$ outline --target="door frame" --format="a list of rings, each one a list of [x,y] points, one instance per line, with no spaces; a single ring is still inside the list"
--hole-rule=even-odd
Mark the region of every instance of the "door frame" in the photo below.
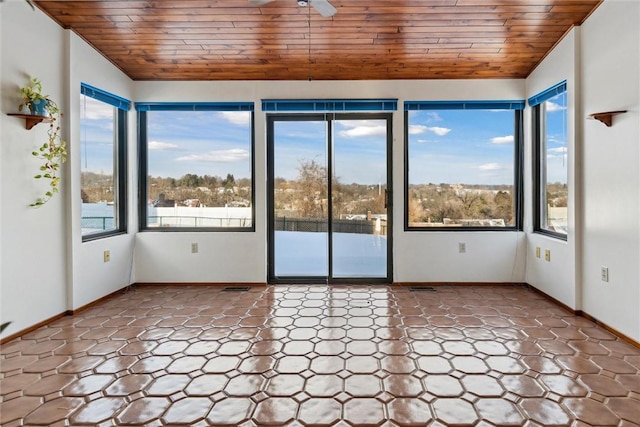
[[[373,284],[391,284],[393,280],[393,195],[392,187],[393,179],[393,113],[318,113],[312,112],[295,114],[275,113],[266,115],[267,147],[267,254],[267,283],[274,284],[356,284],[362,283]],[[334,278],[332,274],[333,252],[332,220],[333,206],[332,185],[333,167],[333,129],[332,122],[336,120],[381,120],[386,120],[387,125],[386,142],[387,230],[387,252],[386,256],[387,276],[378,278],[370,277]],[[328,271],[326,276],[279,277],[275,275],[275,199],[274,195],[275,185],[274,155],[275,145],[274,124],[278,121],[327,121],[327,175],[328,179],[327,186],[328,196],[327,200],[328,212],[327,236],[328,242]]]

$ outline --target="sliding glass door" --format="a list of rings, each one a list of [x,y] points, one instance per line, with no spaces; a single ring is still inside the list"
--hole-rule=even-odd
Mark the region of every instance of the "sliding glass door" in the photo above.
[[[307,114],[303,115],[268,115],[269,233],[269,282],[276,282],[391,282],[391,246],[390,242],[391,216],[389,187],[391,116],[387,114]]]

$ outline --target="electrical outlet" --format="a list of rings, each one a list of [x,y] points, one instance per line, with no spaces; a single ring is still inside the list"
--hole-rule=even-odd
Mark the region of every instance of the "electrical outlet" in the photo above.
[[[550,249],[545,249],[545,261],[548,261],[548,263],[551,259],[551,254]]]
[[[192,243],[191,246],[191,253],[198,253],[198,243]]]
[[[459,242],[458,246],[459,252],[460,253],[466,253],[466,243],[464,242]]]
[[[540,247],[536,247],[535,252],[536,258],[540,258],[541,256],[541,249]]]
[[[601,280],[604,282],[608,282],[609,280],[609,276],[608,267],[601,266]]]
[[[103,255],[103,259],[105,263],[110,261],[110,250],[104,250]]]

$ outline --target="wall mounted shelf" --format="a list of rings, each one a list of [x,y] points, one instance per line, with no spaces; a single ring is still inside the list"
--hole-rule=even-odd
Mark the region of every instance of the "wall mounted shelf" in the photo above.
[[[51,118],[48,116],[33,115],[29,114],[10,113],[7,115],[11,116],[25,119],[25,126],[27,130],[31,129],[37,124],[43,122],[51,122]]]
[[[620,114],[626,113],[628,111],[626,110],[617,110],[619,111],[614,111],[594,113],[589,115],[588,118],[597,120],[603,123],[608,127],[612,127],[612,120],[613,116]]]

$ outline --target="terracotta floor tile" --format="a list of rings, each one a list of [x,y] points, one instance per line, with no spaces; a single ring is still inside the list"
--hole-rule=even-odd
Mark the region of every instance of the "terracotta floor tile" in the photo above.
[[[477,396],[482,397],[501,397],[505,392],[499,381],[491,377],[484,375],[468,375],[461,379],[464,389]]]
[[[432,405],[435,415],[438,420],[446,425],[467,426],[473,425],[478,421],[478,416],[472,404],[466,401],[459,399],[437,399]]]
[[[518,409],[513,403],[503,399],[489,398],[484,398],[474,403],[474,405],[481,418],[485,421],[497,426],[518,426],[523,424],[525,419]]]
[[[280,426],[284,425],[295,418],[298,408],[298,404],[293,399],[276,397],[275,398],[264,400],[258,404],[254,413],[253,419],[258,425],[269,426]]]
[[[424,391],[424,390],[421,380],[411,375],[399,374],[392,374],[383,379],[384,390],[392,396],[401,397],[419,397]]]
[[[238,397],[243,396],[251,396],[263,389],[263,384],[265,380],[263,376],[256,374],[246,374],[244,375],[240,375],[233,378],[228,382],[224,389],[225,393],[230,396]]]
[[[540,383],[533,378],[525,375],[506,375],[501,377],[499,381],[506,390],[515,395],[522,397],[543,397],[545,390]]]
[[[417,399],[401,398],[396,398],[387,404],[389,419],[398,425],[404,427],[417,427],[427,425],[433,418],[429,406],[426,402]]]
[[[459,380],[447,375],[428,375],[422,379],[427,391],[432,394],[438,397],[457,397],[462,395],[465,391]]]
[[[516,425],[526,427],[555,426],[587,427],[593,425],[632,427],[640,421],[640,351],[584,318],[576,317],[523,286],[440,286],[433,292],[411,292],[408,288],[381,286],[260,286],[243,293],[222,292],[220,287],[176,285],[133,288],[72,317],[65,317],[2,346],[0,350],[0,422],[3,426],[136,425],[155,427],[169,425],[254,427],[276,425],[292,427],[382,427],[471,425],[479,427]]]
[[[588,394],[588,389],[573,379],[562,375],[546,375],[541,377],[541,383],[551,391],[561,396],[583,397]]]
[[[305,391],[311,396],[318,397],[329,397],[334,396],[343,391],[343,379],[333,375],[319,375],[306,379]]]
[[[102,422],[110,420],[116,417],[116,415],[125,404],[125,399],[114,397],[105,397],[94,400],[83,406],[71,416],[71,422],[75,424],[93,425],[97,425]]]
[[[383,423],[385,419],[384,406],[381,402],[375,399],[367,398],[355,398],[344,403],[344,420],[348,422],[352,425],[357,425],[363,427],[374,426],[378,426]]]
[[[138,425],[147,424],[154,420],[158,420],[165,411],[169,407],[170,403],[167,399],[156,397],[145,397],[129,403],[118,415],[116,421],[121,424],[126,425]]]
[[[228,398],[215,403],[208,415],[207,420],[211,425],[237,426],[251,418],[251,415],[254,411],[255,405],[250,399],[236,398]]]
[[[615,414],[619,417],[626,421],[633,423],[640,423],[640,401],[631,399],[619,398],[611,398],[607,403],[607,407]]]
[[[579,420],[590,425],[605,426],[610,426],[615,425],[619,422],[619,418],[609,409],[604,404],[588,399],[569,398],[563,401],[563,405]]]
[[[153,396],[169,396],[184,390],[191,381],[191,378],[187,375],[171,374],[173,375],[165,375],[155,379],[155,380],[146,387],[146,394]]]
[[[25,388],[23,394],[29,396],[45,396],[51,393],[61,390],[76,380],[76,376],[69,374],[60,374],[56,375],[52,375],[45,377]],[[3,394],[7,391],[3,389]]]
[[[67,396],[86,396],[102,390],[111,384],[115,379],[115,377],[110,375],[96,374],[84,377],[73,382],[62,390],[63,394]]]
[[[82,356],[80,357],[75,357],[66,363],[57,368],[57,371],[61,373],[79,373],[86,372],[91,370],[100,364],[104,362],[104,357],[96,356]]]
[[[85,403],[82,398],[70,397],[64,397],[52,400],[43,404],[27,415],[24,419],[25,424],[40,425],[50,425],[61,420],[69,419],[71,414],[77,409],[83,406]]]
[[[334,399],[318,398],[312,398],[300,404],[299,417],[300,421],[305,425],[311,427],[330,426],[339,421],[342,415],[342,405]]]
[[[354,397],[373,397],[383,392],[381,381],[377,376],[361,374],[359,375],[353,375],[346,378],[344,385],[344,391]]]
[[[39,397],[20,397],[0,403],[0,425],[7,425],[9,422],[21,419],[25,417],[31,412],[40,406],[42,402]]]
[[[210,399],[203,397],[187,397],[173,403],[162,417],[164,422],[168,424],[188,424],[192,425],[206,418],[213,404]]]
[[[124,376],[116,380],[105,389],[105,394],[109,396],[127,396],[138,392],[153,380],[153,376],[146,374],[129,374],[131,375]]]

